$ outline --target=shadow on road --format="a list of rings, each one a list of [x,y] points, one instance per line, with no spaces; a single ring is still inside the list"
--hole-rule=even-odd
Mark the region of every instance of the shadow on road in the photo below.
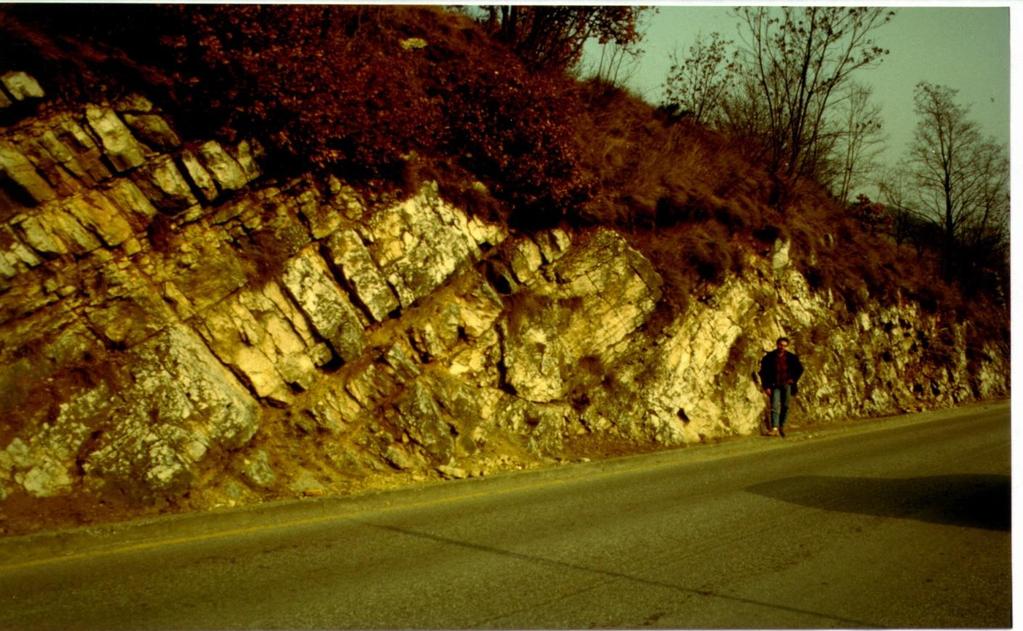
[[[1011,481],[1008,475],[948,475],[902,479],[816,476],[797,476],[754,485],[745,489],[751,493],[803,506],[825,510],[886,517],[912,519],[948,525],[1007,531],[1011,528]]]

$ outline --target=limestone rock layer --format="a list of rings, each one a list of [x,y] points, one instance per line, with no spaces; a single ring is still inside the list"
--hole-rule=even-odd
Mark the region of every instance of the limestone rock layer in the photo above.
[[[183,142],[168,117],[143,96],[66,111],[51,108],[0,129],[0,513],[7,504],[68,499],[84,507],[113,498],[142,510],[163,505],[200,509],[280,497],[337,493],[435,478],[458,478],[594,455],[604,443],[644,450],[756,433],[767,403],[753,377],[759,358],[784,333],[808,367],[791,421],[796,424],[893,413],[1008,395],[1008,361],[993,348],[964,353],[964,323],[940,322],[911,303],[890,307],[871,306],[844,323],[830,295],[813,292],[785,255],[764,260],[751,253],[743,275],[728,277],[680,313],[666,313],[661,278],[652,264],[617,231],[556,229],[524,236],[473,217],[442,199],[432,184],[405,200],[371,209],[344,180],[272,179],[261,174],[258,138],[227,145],[210,140]],[[31,76],[5,73],[6,102],[46,99]],[[940,342],[951,353],[938,359],[932,349]]]

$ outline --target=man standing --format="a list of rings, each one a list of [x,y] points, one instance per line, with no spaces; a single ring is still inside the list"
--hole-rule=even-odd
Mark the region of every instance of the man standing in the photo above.
[[[796,393],[797,383],[803,372],[803,366],[796,355],[788,351],[789,341],[788,337],[780,337],[777,341],[776,350],[767,353],[760,362],[759,375],[761,386],[766,394],[770,397],[771,405],[771,435],[779,435],[785,438],[784,427],[787,416],[790,397]]]

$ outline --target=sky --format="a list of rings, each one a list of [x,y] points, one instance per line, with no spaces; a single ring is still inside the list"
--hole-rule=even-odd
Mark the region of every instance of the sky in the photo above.
[[[882,159],[892,164],[908,150],[917,121],[913,102],[914,86],[922,80],[959,90],[959,104],[970,107],[970,118],[976,122],[984,133],[1008,144],[1010,112],[1010,14],[1008,6],[926,6],[908,1],[892,7],[897,13],[892,20],[875,31],[875,42],[890,52],[879,65],[858,70],[855,80],[873,87],[873,100],[881,106],[888,147]],[[648,17],[642,45],[645,53],[627,76],[626,86],[652,103],[660,104],[663,83],[669,69],[671,52],[677,50],[682,57],[698,35],[717,31],[726,39],[738,41],[737,20],[727,5],[708,6],[678,5],[659,6],[656,14]]]

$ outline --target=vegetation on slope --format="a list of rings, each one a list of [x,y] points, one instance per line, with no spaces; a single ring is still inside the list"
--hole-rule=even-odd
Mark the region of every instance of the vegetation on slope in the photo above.
[[[985,294],[969,295],[942,280],[936,253],[924,242],[899,244],[888,235],[883,214],[867,199],[850,209],[838,203],[809,178],[793,183],[751,162],[744,150],[748,139],[728,137],[690,120],[671,117],[628,93],[598,80],[579,81],[556,64],[537,67],[522,50],[466,16],[440,8],[301,5],[157,6],[64,5],[58,10],[16,4],[0,11],[0,56],[59,88],[70,102],[143,90],[177,116],[177,126],[193,137],[257,137],[268,147],[271,171],[283,176],[300,171],[337,174],[362,188],[370,198],[386,199],[415,190],[423,180],[437,180],[444,195],[472,211],[526,230],[562,223],[578,226],[611,225],[624,231],[655,263],[667,281],[665,308],[675,310],[729,272],[740,271],[745,251],[767,254],[779,238],[791,239],[793,258],[817,289],[834,291],[852,315],[868,301],[916,300],[929,310],[973,323],[975,339],[1007,341],[1005,300]]]

